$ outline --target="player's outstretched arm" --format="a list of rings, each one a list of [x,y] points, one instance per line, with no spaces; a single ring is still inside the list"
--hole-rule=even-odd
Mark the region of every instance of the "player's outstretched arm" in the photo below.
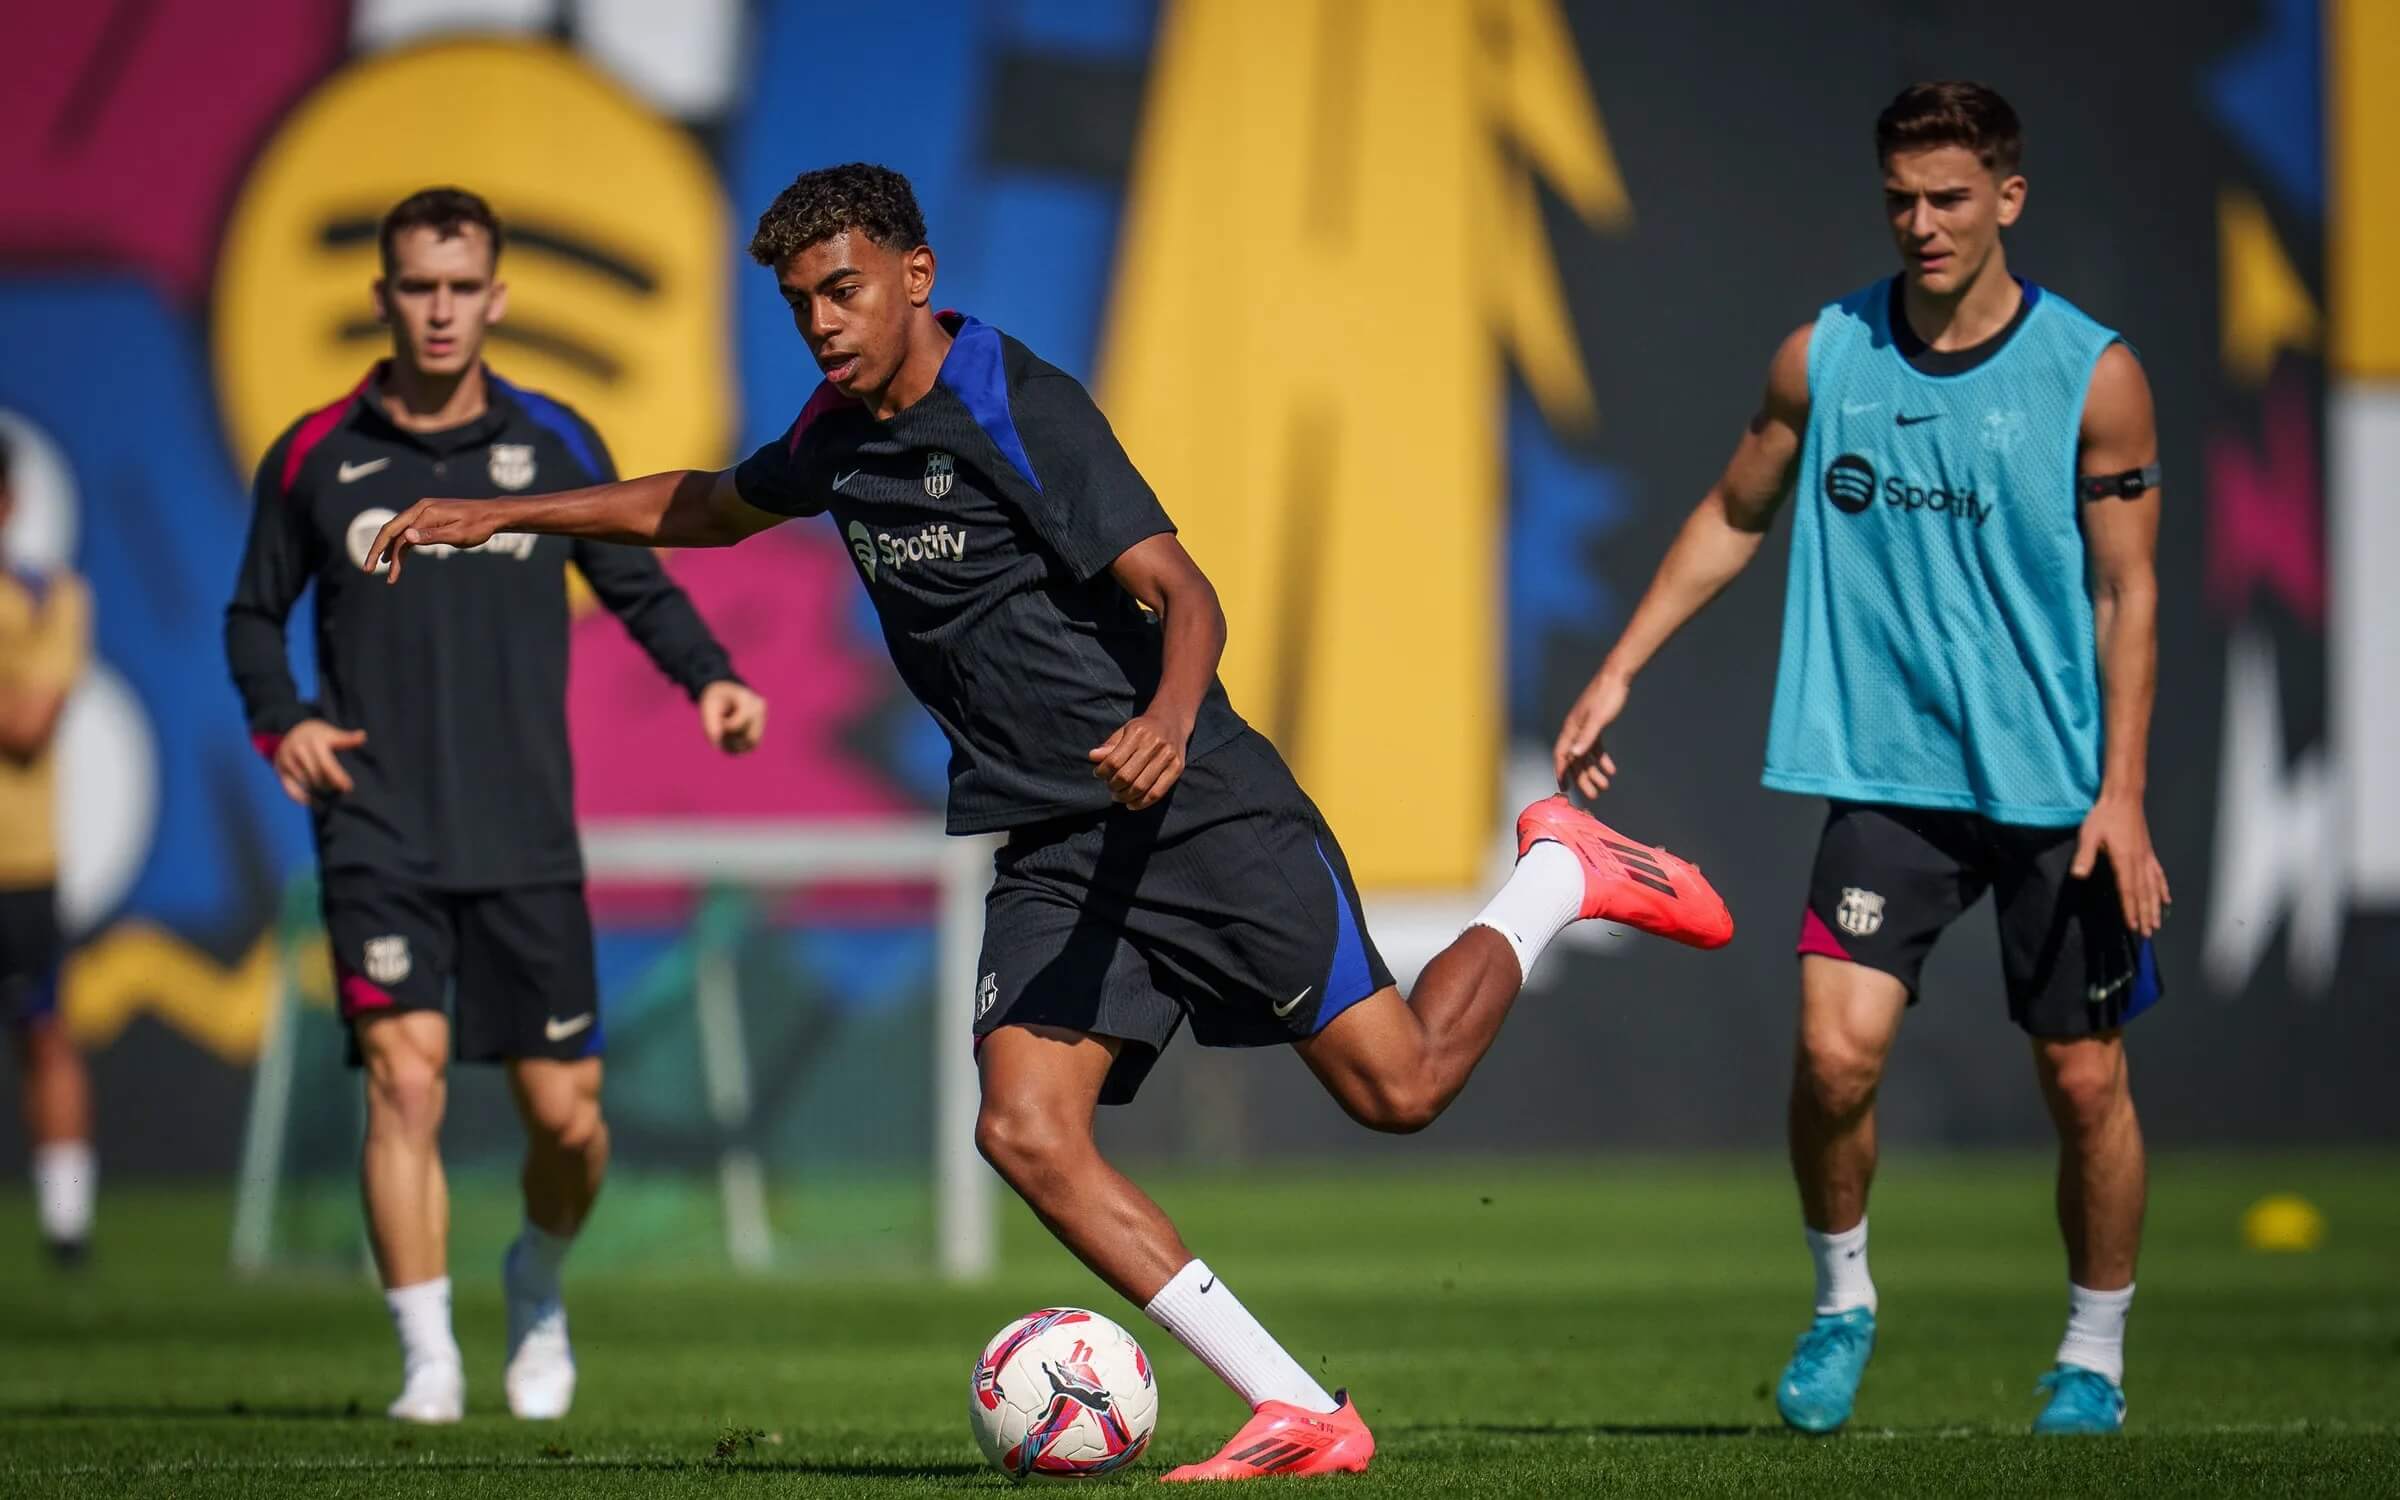
[[[384,525],[367,555],[367,571],[388,570],[388,581],[399,578],[403,554],[411,547],[439,544],[473,548],[499,533],[555,534],[588,540],[652,546],[694,547],[731,545],[787,518],[746,504],[735,486],[733,471],[679,470],[554,494],[502,500],[425,499]]]
[[[1809,415],[1808,358],[1813,322],[1787,336],[1771,362],[1765,395],[1719,480],[1701,499],[1670,548],[1620,638],[1568,714],[1554,745],[1554,768],[1561,788],[1592,796],[1607,788],[1618,767],[1604,749],[1603,733],[1622,710],[1635,677],[1663,645],[1723,589],[1754,558],[1789,488]]]
[[[2131,498],[2085,496],[2081,508],[2092,577],[2094,622],[2104,698],[2104,761],[2099,798],[2083,825],[2072,873],[2080,878],[2092,873],[2102,852],[2107,853],[2128,926],[2146,937],[2159,929],[2169,901],[2168,883],[2151,841],[2144,809],[2148,737],[2155,693],[2157,657],[2157,584],[2154,562],[2161,512],[2160,492],[2149,480],[2158,457],[2155,410],[2145,374],[2131,350],[2119,343],[2102,354],[2087,391],[2079,458],[2080,479],[2115,482],[2143,470],[2141,493]]]
[[[1118,582],[1160,618],[1163,636],[1160,686],[1143,712],[1089,752],[1095,776],[1108,782],[1114,800],[1134,811],[1149,807],[1164,797],[1180,777],[1197,716],[1215,677],[1227,637],[1227,623],[1213,585],[1173,533],[1160,532],[1134,545],[1118,557],[1109,570]]]

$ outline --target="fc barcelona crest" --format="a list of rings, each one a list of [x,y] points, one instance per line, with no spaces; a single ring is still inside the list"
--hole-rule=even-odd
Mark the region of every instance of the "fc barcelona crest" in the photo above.
[[[1837,923],[1845,931],[1859,937],[1872,936],[1884,924],[1885,898],[1878,893],[1853,887],[1844,889],[1836,915]]]
[[[943,498],[951,491],[954,481],[954,458],[948,452],[936,450],[929,453],[924,474],[924,489],[928,496],[937,500]]]
[[[535,448],[529,444],[496,444],[490,447],[489,474],[492,482],[501,489],[515,491],[524,489],[532,483],[536,475]]]

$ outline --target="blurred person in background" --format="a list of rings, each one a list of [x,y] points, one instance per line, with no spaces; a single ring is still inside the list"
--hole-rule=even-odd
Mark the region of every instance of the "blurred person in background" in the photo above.
[[[449,1060],[504,1063],[527,1137],[523,1226],[502,1263],[509,1319],[505,1393],[516,1416],[552,1419],[570,1409],[576,1375],[563,1306],[560,1270],[601,1186],[610,1144],[600,1105],[603,1042],[565,718],[570,562],[667,676],[694,698],[705,737],[730,754],[755,748],[764,727],[765,702],[736,678],[726,652],[649,550],[512,535],[441,553],[416,591],[378,588],[358,569],[379,526],[428,490],[487,497],[607,482],[615,471],[598,433],[564,403],[505,382],[481,361],[484,339],[506,310],[501,223],[483,199],[454,187],[414,193],[384,217],[373,299],[392,349],[349,394],[293,423],[258,467],[250,534],[226,622],[226,649],[254,739],[290,797],[311,809],[350,1062],[365,1069],[368,1116],[361,1175],[370,1236],[403,1356],[403,1388],[389,1415],[418,1423],[459,1421],[465,1394],[447,1270],[448,1195],[438,1147]],[[322,701],[302,700],[286,658],[285,620],[313,582]]]
[[[1569,714],[1554,748],[1560,784],[1596,796],[1618,772],[1603,743],[1638,671],[1754,557],[1786,496],[1796,496],[1795,530],[1765,785],[1831,800],[1800,924],[1801,1007],[1788,1133],[1818,1290],[1814,1317],[1775,1391],[1790,1426],[1827,1433],[1847,1422],[1876,1338],[1877,1295],[1868,1271],[1866,1205],[1877,1156],[1874,1104],[1882,1069],[1934,941],[1989,888],[1995,896],[2010,1017],[2030,1037],[2033,1066],[2061,1142],[2056,1208],[2067,1251],[2069,1316],[2035,1432],[2114,1433],[2123,1425],[2123,1342],[2146,1198],[2146,1157],[2129,1087],[2122,1028],[2163,994],[2151,946],[2169,900],[2143,809],[2157,650],[2154,556],[2161,509],[2154,408],[2143,368],[2121,336],[2009,269],[2000,237],[2026,202],[2018,117],[1996,92],[1970,82],[1909,87],[1882,112],[1874,132],[1884,201],[1902,272],[1825,307],[1774,355],[1761,410],[1669,551],[1621,637]]]
[[[57,908],[58,840],[54,748],[63,709],[89,653],[91,602],[84,581],[65,567],[39,571],[18,566],[7,554],[7,528],[15,510],[9,447],[0,434],[0,1016],[7,1020],[19,1068],[23,1119],[30,1142],[40,1230],[53,1258],[64,1267],[80,1265],[88,1253],[97,1181],[87,1069],[57,1011],[64,944]]]

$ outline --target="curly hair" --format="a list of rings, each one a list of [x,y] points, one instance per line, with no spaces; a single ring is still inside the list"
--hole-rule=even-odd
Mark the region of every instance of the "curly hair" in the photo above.
[[[485,199],[470,191],[455,187],[443,186],[423,189],[409,195],[387,212],[379,229],[379,249],[386,276],[395,269],[395,242],[400,233],[411,228],[430,228],[442,239],[457,238],[470,223],[484,229],[491,243],[493,265],[496,269],[504,241],[502,223]]]
[[[783,190],[760,217],[748,251],[758,264],[774,269],[809,247],[854,229],[884,248],[905,251],[926,243],[926,228],[912,188],[905,176],[881,165],[854,163],[806,171]]]
[[[1878,161],[1887,161],[1896,152],[1957,145],[1974,153],[1986,168],[2007,175],[2017,172],[2022,154],[2022,131],[2016,112],[2000,94],[1985,85],[1964,80],[1916,83],[1898,94],[1877,118],[1875,133]]]

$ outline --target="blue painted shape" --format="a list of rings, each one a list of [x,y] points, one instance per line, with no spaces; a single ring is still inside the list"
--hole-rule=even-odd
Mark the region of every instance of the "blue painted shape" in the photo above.
[[[1509,512],[1506,580],[1508,688],[1511,721],[1519,728],[1547,729],[1533,723],[1549,642],[1555,633],[1587,649],[1617,626],[1621,604],[1597,571],[1593,547],[1623,524],[1632,514],[1631,481],[1621,469],[1579,458],[1559,443],[1527,390],[1512,391],[1508,420]]]
[[[1037,493],[1042,488],[1019,437],[1009,405],[1002,346],[996,329],[969,316],[961,323],[940,373],[940,382],[958,396],[980,428]]]
[[[61,450],[81,497],[75,565],[93,589],[95,655],[124,680],[141,704],[157,743],[158,798],[152,844],[118,915],[142,915],[187,935],[248,938],[228,926],[258,908],[263,893],[236,888],[238,839],[248,835],[265,853],[279,879],[314,860],[306,814],[288,802],[248,739],[222,650],[222,618],[248,530],[249,480],[230,463],[210,402],[213,380],[191,323],[134,277],[23,274],[0,278],[0,404],[34,422]],[[305,654],[295,678],[305,696],[313,691],[314,667]],[[286,638],[307,641],[307,621],[296,611]]]
[[[1134,59],[1146,58],[1155,34],[1157,7],[1142,0],[1015,0],[1002,24],[1011,40],[1021,46],[1044,51]]]
[[[2322,18],[2318,0],[2267,0],[2263,28],[2246,44],[2202,72],[2199,89],[2209,110],[2283,195],[2315,216],[2324,214],[2326,193],[2322,65]]]
[[[495,374],[489,374],[490,382],[520,406],[534,423],[557,436],[594,484],[613,477],[604,465],[584,423],[563,404],[541,392],[506,381]]]

